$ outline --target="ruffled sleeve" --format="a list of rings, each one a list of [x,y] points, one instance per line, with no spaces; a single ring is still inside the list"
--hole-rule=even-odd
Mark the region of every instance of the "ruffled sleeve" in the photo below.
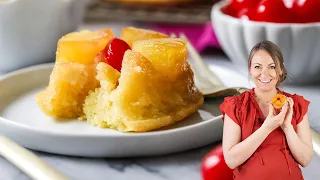
[[[303,119],[308,110],[308,108],[309,104],[311,103],[302,96],[296,95],[295,93],[294,102],[294,112],[296,120],[296,124],[299,124]]]
[[[232,96],[224,98],[224,101],[219,107],[222,114],[222,118],[224,121],[225,115],[226,113],[234,122],[240,126],[240,122],[238,118],[238,106],[237,108],[238,97],[236,96]]]

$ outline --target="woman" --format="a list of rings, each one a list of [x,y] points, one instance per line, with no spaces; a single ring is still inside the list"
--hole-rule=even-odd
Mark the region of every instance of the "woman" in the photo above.
[[[286,71],[283,61],[283,56],[279,47],[270,41],[264,41],[254,46],[250,53],[248,63],[248,70],[256,86],[249,91],[243,93],[238,96],[227,97],[220,106],[224,121],[223,142],[223,152],[226,163],[233,171],[234,179],[241,180],[299,180],[304,179],[298,164],[305,168],[309,163],[313,154],[313,149],[308,117],[307,114],[308,106],[310,102],[296,94],[292,95],[281,90],[277,87],[286,79]],[[287,103],[283,105],[281,110],[277,115],[271,103],[271,99],[278,93],[285,95],[287,99]]]

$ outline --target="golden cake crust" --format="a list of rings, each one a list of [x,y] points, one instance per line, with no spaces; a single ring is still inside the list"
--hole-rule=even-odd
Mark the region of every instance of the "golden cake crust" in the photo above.
[[[89,90],[95,89],[100,83],[94,78],[96,74],[95,64],[89,65],[85,65],[73,62],[67,62],[65,63],[56,63],[52,72],[50,76],[50,82],[48,87],[43,91],[36,95],[36,100],[38,104],[42,111],[51,116],[58,118],[72,118],[77,117],[83,115],[82,107]]]

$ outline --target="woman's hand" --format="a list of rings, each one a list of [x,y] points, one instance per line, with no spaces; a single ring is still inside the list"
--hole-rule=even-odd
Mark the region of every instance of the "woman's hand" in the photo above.
[[[282,125],[286,116],[288,109],[288,103],[286,103],[282,108],[280,113],[277,115],[275,115],[274,108],[271,103],[270,105],[269,103],[269,112],[267,117],[262,126],[262,127],[267,129],[270,132]]]
[[[287,113],[285,117],[284,121],[281,126],[282,129],[284,129],[292,125],[291,123],[293,115],[293,108],[294,102],[292,98],[288,97],[287,100],[287,101],[289,104],[288,112]]]

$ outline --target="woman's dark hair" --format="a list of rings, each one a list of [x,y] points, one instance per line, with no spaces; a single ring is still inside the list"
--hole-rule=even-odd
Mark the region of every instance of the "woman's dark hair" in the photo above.
[[[279,85],[287,78],[287,71],[284,65],[284,60],[283,55],[280,48],[277,45],[270,41],[266,40],[255,45],[251,50],[249,55],[248,64],[248,70],[250,70],[251,64],[252,59],[254,55],[257,51],[262,50],[266,51],[271,57],[275,63],[276,68],[276,72],[279,77],[279,82],[276,84]]]

